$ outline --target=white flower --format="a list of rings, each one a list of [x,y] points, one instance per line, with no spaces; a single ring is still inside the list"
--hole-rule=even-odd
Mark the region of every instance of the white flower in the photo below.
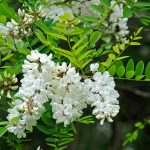
[[[99,66],[99,64],[97,63],[93,64],[91,64],[90,67],[90,71],[95,72],[98,70]]]
[[[74,16],[72,10],[68,7],[64,5],[52,5],[48,6],[38,6],[40,7],[40,11],[39,13],[42,18],[43,16],[48,19],[52,19],[55,21],[53,22],[60,21],[61,21],[59,17],[62,16],[63,16],[68,13],[70,16],[70,20],[74,18]]]
[[[123,3],[116,4],[116,0],[112,0],[111,3],[112,11],[114,11],[110,14],[109,21],[111,25],[110,25],[108,33],[114,33],[117,41],[124,42],[126,40],[126,36],[129,34],[127,22],[128,22],[128,18],[123,18]]]
[[[74,14],[77,15],[84,16],[88,16],[88,15],[97,17],[99,14],[94,11],[93,10],[91,6],[92,4],[97,5],[101,4],[100,3],[100,0],[90,0],[88,1],[84,0],[81,0],[77,1],[72,1],[71,4],[72,7],[71,7],[73,11]]]
[[[84,81],[87,86],[89,89],[88,99],[87,100],[88,104],[91,104],[92,107],[96,107],[93,110],[93,115],[95,115],[97,119],[99,119],[101,120],[100,124],[104,124],[103,123],[106,118],[109,122],[112,122],[112,117],[115,117],[119,111],[119,103],[117,99],[119,96],[118,92],[114,89],[115,85],[115,83],[112,77],[111,78],[108,72],[104,72],[102,75],[100,72],[96,72],[93,76],[92,80],[88,79],[87,79]]]
[[[63,68],[66,69],[62,72],[61,73],[61,77],[59,73],[58,76],[60,78],[56,78],[53,82],[52,85],[49,90],[53,92],[48,96],[53,100],[51,102],[53,114],[53,118],[56,119],[56,122],[59,123],[63,122],[65,127],[69,124],[74,121],[83,114],[83,109],[87,107],[86,101],[87,97],[88,90],[86,86],[80,81],[81,79],[80,75],[75,70],[75,68],[71,68],[70,65],[67,69],[67,67]]]
[[[13,102],[14,107],[8,110],[9,114],[8,114],[7,118],[10,122],[7,128],[8,131],[14,133],[19,138],[25,138],[26,136],[26,130],[32,132],[33,128],[33,126],[36,126],[37,122],[37,121],[41,116],[45,110],[43,104],[48,101],[48,95],[49,93],[46,88],[47,88],[47,80],[49,80],[49,75],[46,79],[44,76],[48,73],[50,74],[49,70],[53,71],[53,66],[54,62],[51,60],[52,56],[52,55],[46,56],[48,55],[42,54],[41,54],[37,51],[31,51],[31,54],[27,56],[27,60],[24,61],[23,69],[24,77],[21,81],[21,86],[15,96],[19,99]],[[46,68],[48,68],[47,72],[46,73]],[[48,65],[51,64],[53,65]],[[53,74],[50,75],[52,76]]]
[[[42,150],[40,146],[38,146],[37,150]]]

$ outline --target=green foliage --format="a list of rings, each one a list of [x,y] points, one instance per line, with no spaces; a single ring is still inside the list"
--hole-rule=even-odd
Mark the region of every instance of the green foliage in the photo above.
[[[136,122],[134,126],[135,126],[135,130],[134,131],[127,134],[125,139],[123,145],[124,146],[135,141],[138,137],[140,133],[140,131],[141,133],[143,129],[148,125],[150,125],[150,119],[146,119],[144,122]]]
[[[15,11],[13,11],[15,10],[7,6],[7,4],[1,3],[0,6],[0,15],[3,15],[9,18],[11,18],[17,21],[19,19],[18,16],[17,16]]]
[[[109,52],[108,57],[106,60],[107,61],[105,61],[100,64],[106,68],[102,71],[108,70],[115,62],[129,57],[130,56],[121,56],[123,53],[130,45],[135,46],[142,45],[138,42],[136,41],[142,38],[142,37],[138,35],[141,33],[141,32],[143,28],[139,28],[136,33],[135,31],[133,36],[130,36],[130,39],[127,40],[123,43],[119,45],[113,46],[112,51]],[[133,74],[133,71],[131,71],[127,73],[127,78],[129,78],[127,79],[132,78]],[[127,71],[129,71],[128,69]],[[112,71],[112,68],[111,69]]]
[[[42,118],[42,122],[37,125],[37,129],[42,132],[46,135],[48,136],[45,140],[48,146],[52,147],[56,150],[62,150],[66,148],[67,146],[65,145],[73,141],[74,138],[73,137],[76,132],[75,126],[73,124],[68,126],[65,128],[63,124],[56,124],[55,120],[52,117],[52,110],[50,105],[48,104],[50,103],[46,103],[45,106],[45,107],[47,111],[43,114],[41,120]]]
[[[90,115],[88,116],[77,118],[77,122],[85,124],[89,124],[87,125],[95,123],[94,119],[93,121],[93,116]]]
[[[50,29],[51,31],[48,30],[46,26],[41,23],[38,23],[39,27],[44,31],[48,38],[46,39],[44,34],[39,30],[36,31],[36,34],[40,41],[51,49],[54,53],[58,53],[58,54],[63,56],[69,59],[71,63],[82,70],[84,68],[92,61],[92,59],[88,57],[92,51],[92,49],[87,48],[90,47],[94,47],[96,42],[100,39],[100,35],[101,36],[99,32],[95,32],[91,35],[90,40],[90,44],[87,40],[87,37],[81,33],[85,32],[76,26],[70,27],[72,23],[73,25],[77,22],[76,18],[72,20],[70,20],[70,15],[69,17],[67,13],[66,16],[62,17],[61,16],[62,21],[66,21],[64,22],[58,23]],[[57,45],[55,46],[54,42],[55,40],[64,41],[66,42],[68,49],[64,49],[60,47]]]
[[[112,76],[116,76],[117,74],[117,77],[124,79],[129,79],[130,81],[130,79],[139,81],[140,80],[150,81],[150,75],[149,71],[150,67],[150,63],[149,61],[145,67],[144,66],[144,62],[140,60],[135,66],[135,64],[133,60],[134,59],[130,59],[125,66],[121,60],[115,62],[108,70]]]
[[[126,18],[131,18],[133,15],[133,13],[131,9],[127,7],[124,7],[123,12],[123,16]]]
[[[6,126],[8,122],[6,121],[1,121],[0,124],[0,137],[1,137],[6,133],[7,129],[5,128],[5,124]]]
[[[149,26],[150,24],[150,18],[149,14],[150,6],[150,2],[140,2],[140,1],[136,3],[133,5],[133,8],[135,8],[134,15],[135,13],[135,17],[136,15],[139,19],[140,17],[140,20],[142,23],[143,24],[146,26]],[[141,10],[140,12],[140,16],[139,13],[139,12],[137,11]]]

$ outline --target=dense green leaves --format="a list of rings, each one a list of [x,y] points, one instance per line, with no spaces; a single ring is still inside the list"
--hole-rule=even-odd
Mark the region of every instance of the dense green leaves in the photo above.
[[[89,40],[90,44],[90,47],[94,47],[96,43],[101,37],[101,33],[97,31],[96,31],[92,33],[90,37],[90,42]]]
[[[4,136],[2,135],[4,134],[6,134],[4,133],[8,130],[4,127],[0,127],[0,137]]]
[[[123,10],[123,16],[126,18],[131,18],[133,15],[133,13],[131,9],[127,7],[126,6]]]
[[[1,3],[0,6],[0,14],[13,19],[17,21],[19,18],[16,14],[14,10],[6,5],[6,4]]]
[[[144,67],[144,63],[143,61],[139,61],[136,65],[133,60],[134,59],[130,59],[126,64],[125,66],[121,60],[117,61],[116,62],[116,63],[111,66],[108,70],[112,76],[116,76],[116,75],[120,78],[129,79],[138,80],[136,81],[141,80],[149,81],[150,79],[150,62],[145,66]]]
[[[95,43],[99,40],[101,35],[99,32],[95,32],[91,35],[90,40],[88,43],[87,41],[87,37],[85,36],[81,37],[83,38],[78,37],[76,41],[72,38],[75,36],[75,33],[73,35],[73,31],[80,35],[82,32],[81,28],[79,33],[79,28],[75,27],[75,26],[70,29],[71,31],[69,37],[68,34],[67,28],[63,28],[63,30],[59,27],[60,25],[60,24],[56,24],[56,26],[53,26],[53,28],[56,32],[55,33],[53,32],[47,31],[46,27],[44,27],[40,22],[40,26],[45,33],[45,34],[50,35],[50,37],[54,40],[66,41],[67,44],[69,48],[68,49],[64,49],[58,46],[53,44],[54,41],[49,41],[48,37],[47,39],[46,39],[44,34],[39,30],[36,31],[36,34],[40,41],[47,46],[49,46],[51,50],[69,59],[71,63],[82,70],[85,67],[89,64],[91,60],[89,56],[92,51],[92,50],[89,49],[89,42],[91,47],[95,46]],[[66,23],[61,22],[62,26],[66,26]],[[63,31],[64,29],[66,31]],[[75,43],[73,44],[72,44],[73,42]]]
[[[133,5],[136,7],[142,8],[145,7],[150,7],[150,3],[148,2],[138,2]]]
[[[149,62],[146,67],[145,71],[145,75],[148,80],[150,77],[150,62]]]

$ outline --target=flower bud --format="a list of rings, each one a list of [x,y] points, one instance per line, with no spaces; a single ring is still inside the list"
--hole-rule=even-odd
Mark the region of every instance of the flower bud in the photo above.
[[[17,90],[18,88],[18,86],[11,86],[10,89],[13,90]]]
[[[7,98],[11,98],[11,95],[9,90],[7,93]]]
[[[7,81],[5,81],[4,84],[6,87],[8,85]]]
[[[3,80],[2,76],[0,74],[0,82],[4,81]]]
[[[16,79],[15,77],[12,81],[13,84],[17,83],[18,81],[17,77]]]
[[[1,95],[5,94],[4,93],[4,90],[1,90]]]

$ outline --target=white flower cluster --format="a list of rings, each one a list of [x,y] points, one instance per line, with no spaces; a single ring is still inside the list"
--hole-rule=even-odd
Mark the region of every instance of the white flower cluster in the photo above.
[[[84,0],[72,1],[70,2],[70,6],[64,5],[60,3],[59,5],[58,2],[63,2],[63,0],[56,1],[58,0],[49,1],[47,0],[46,3],[46,5],[40,5],[39,8],[39,12],[40,16],[42,16],[43,18],[43,16],[47,19],[52,19],[55,21],[53,22],[60,21],[59,16],[64,16],[64,14],[69,13],[70,15],[70,19],[73,19],[74,17],[74,15],[78,15],[82,16],[89,15],[97,15],[97,14],[91,7],[92,4],[99,5],[100,3],[100,1],[98,0],[90,0],[88,1]]]
[[[89,16],[87,15],[92,16],[96,16],[99,14],[97,13],[93,10],[91,6],[92,4],[96,5],[100,5],[100,0],[88,0],[90,1],[84,0],[79,0],[77,1],[72,1],[71,3],[71,7],[73,11],[74,14],[76,15],[85,16]]]
[[[126,36],[129,34],[127,22],[128,22],[128,18],[124,18],[123,15],[123,3],[118,3],[118,5],[116,0],[112,0],[111,3],[112,11],[113,11],[110,15],[109,20],[110,24],[108,33],[109,32],[110,34],[114,34],[115,33],[116,40],[119,41],[124,42],[126,40]]]
[[[49,101],[51,106],[52,106],[53,118],[56,119],[56,123],[64,123],[65,128],[69,124],[74,121],[83,114],[83,109],[87,108],[87,104],[90,104],[91,106],[95,106],[93,113],[97,119],[101,119],[101,123],[102,125],[106,117],[107,121],[112,121],[112,117],[116,116],[119,111],[119,107],[117,99],[119,95],[115,89],[114,90],[115,84],[113,78],[109,76],[108,71],[102,74],[96,70],[99,68],[99,64],[93,64],[89,67],[94,74],[93,79],[85,79],[84,81],[77,71],[76,73],[75,68],[68,65],[64,62],[61,65],[52,61],[52,55],[47,56],[47,55],[39,53],[38,51],[31,51],[31,55],[27,55],[27,60],[24,61],[23,69],[24,77],[21,81],[21,86],[18,91],[16,95],[17,99],[12,103],[14,107],[8,110],[9,114],[7,118],[10,122],[7,126],[8,131],[15,134],[19,138],[26,137],[26,130],[31,132],[33,127],[37,125],[37,121],[45,110],[44,107],[44,103]]]
[[[6,25],[0,24],[0,33],[2,34],[4,38],[8,36],[8,35],[12,35],[13,37],[18,38],[23,37],[21,36],[26,35],[30,33],[31,31],[31,24],[33,23],[34,17],[35,16],[26,13],[24,9],[23,10],[19,9],[18,10],[18,15],[20,18],[19,22],[17,22],[13,19],[10,20],[12,21],[7,22]]]
[[[26,137],[26,135],[25,130],[32,131],[32,127],[37,125],[37,121],[41,116],[44,110],[44,106],[43,104],[48,101],[46,86],[48,78],[48,74],[51,74],[51,70],[53,70],[53,63],[51,60],[51,55],[49,56],[44,55],[46,54],[41,54],[36,51],[32,51],[30,56],[29,54],[26,58],[29,59],[24,61],[23,69],[24,77],[21,81],[21,86],[16,94],[17,100],[16,100],[12,103],[14,107],[8,110],[9,114],[7,118],[8,119],[10,123],[7,127],[8,131],[15,134],[19,138]],[[45,79],[45,74],[47,74],[46,78]],[[48,68],[50,70],[45,70]]]
[[[62,66],[56,65],[56,74],[57,78],[52,81],[52,85],[49,89],[52,93],[50,96],[51,100],[52,110],[54,114],[53,113],[53,118],[57,120],[57,124],[58,123],[64,122],[64,126],[66,126],[71,122],[75,121],[78,117],[82,116],[83,111],[82,110],[87,107],[87,104],[86,103],[88,90],[84,83],[82,82],[81,81],[81,76],[76,72],[75,68],[73,68],[70,66],[67,67],[66,63],[63,63]]]
[[[89,89],[88,99],[87,100],[88,104],[91,104],[92,108],[94,105],[95,107],[93,111],[93,115],[96,115],[96,118],[101,120],[100,124],[103,124],[106,118],[109,122],[113,122],[112,117],[114,117],[118,114],[120,107],[119,108],[119,103],[117,99],[119,96],[118,92],[114,89],[115,87],[115,83],[113,77],[110,77],[109,73],[107,71],[103,73],[97,72],[98,64],[92,64],[91,67],[91,71],[94,72],[95,72],[92,78],[93,79],[87,79],[86,78],[85,83]]]
[[[3,89],[1,90],[0,91],[0,99],[1,101],[1,96],[2,96],[6,93],[7,93],[6,96],[7,98],[11,98],[12,97],[11,92],[17,90],[18,88],[19,87],[15,84],[19,81],[18,80],[15,75],[11,75],[11,74],[6,72],[5,70],[3,75],[4,76],[0,75],[0,89]]]
[[[55,21],[53,22],[60,21],[59,17],[64,15],[65,13],[69,13],[70,15],[70,19],[73,19],[75,15],[80,16],[88,16],[101,17],[101,15],[92,9],[91,5],[93,4],[95,5],[99,5],[100,7],[101,3],[100,0],[92,0],[86,1],[88,0],[84,0],[72,1],[68,3],[71,5],[63,5],[63,3],[59,3],[58,5],[57,1],[53,0],[54,1],[47,1],[47,5],[40,5],[39,8],[39,12],[40,16],[41,16],[48,19],[52,19]],[[114,36],[115,35],[116,40],[120,42],[124,42],[126,40],[126,36],[129,34],[127,22],[128,22],[128,18],[124,18],[123,15],[123,5],[124,1],[120,2],[118,2],[115,0],[111,0],[111,6],[112,12],[111,12],[108,20],[103,23],[104,27],[105,28],[106,28],[105,32],[106,36],[104,36],[103,40],[107,42],[110,42],[112,35]],[[96,24],[97,23],[93,24],[91,24],[95,26]],[[59,2],[64,2],[60,0],[59,0]]]
[[[59,17],[62,16],[63,16],[67,13],[70,14],[70,19],[73,19],[74,17],[72,10],[67,6],[63,5],[57,5],[53,4],[55,5],[50,5],[46,6],[40,5],[39,8],[39,16],[43,17],[47,19],[52,19],[55,21],[53,22],[60,21]]]

